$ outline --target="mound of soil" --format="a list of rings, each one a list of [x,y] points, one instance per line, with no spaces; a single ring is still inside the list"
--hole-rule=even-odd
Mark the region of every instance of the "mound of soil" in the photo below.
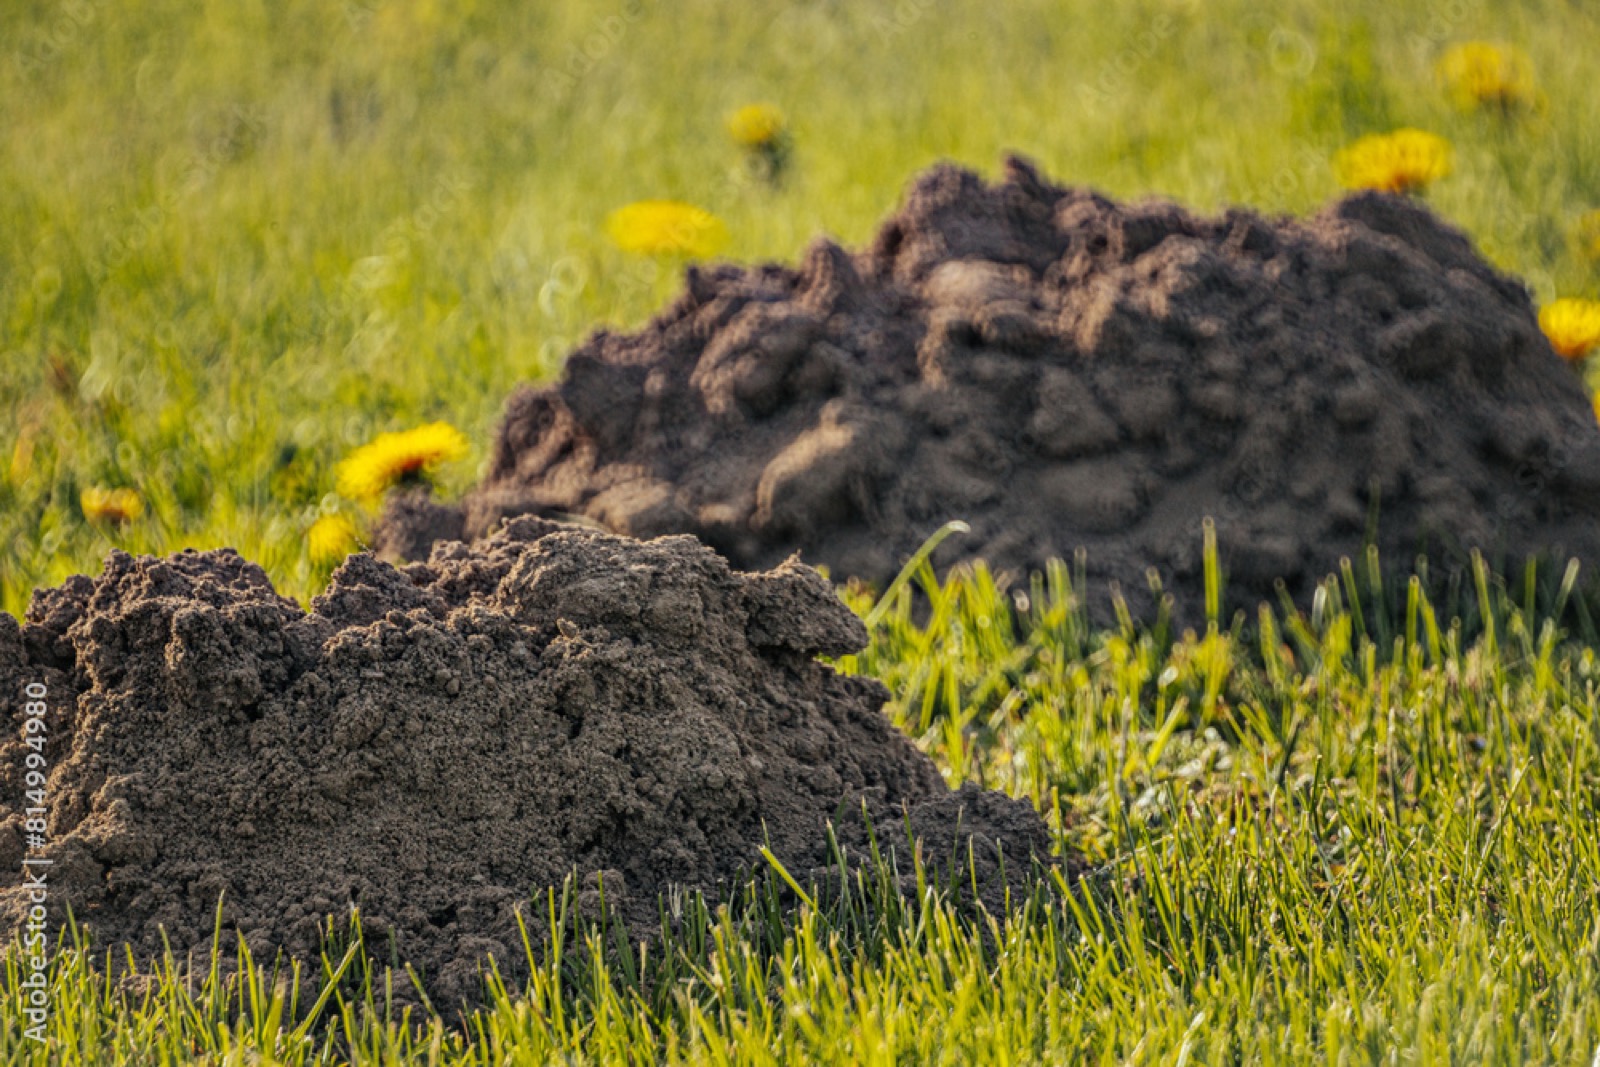
[[[277,594],[262,571],[229,550],[141,559],[114,553],[101,578],[78,577],[34,597],[24,626],[0,612],[0,691],[18,695],[29,682],[49,687],[49,902],[58,918],[69,905],[105,945],[127,942],[140,954],[159,954],[163,927],[178,953],[208,946],[219,894],[225,893],[224,922],[260,950],[318,951],[320,917],[359,906],[367,933],[392,937],[398,956],[420,966],[438,995],[470,997],[485,953],[515,970],[523,955],[513,910],[575,871],[645,932],[658,927],[657,895],[674,884],[715,890],[761,863],[763,842],[801,875],[826,867],[825,823],[836,818],[845,843],[864,841],[863,801],[892,837],[908,814],[932,856],[967,856],[956,844],[973,840],[977,882],[997,893],[1000,847],[1014,869],[1049,853],[1049,835],[1029,804],[967,788],[952,794],[933,765],[880,714],[887,692],[873,680],[842,676],[814,658],[858,650],[866,631],[818,574],[791,561],[768,573],[742,574],[687,536],[646,543],[522,518],[483,544],[442,549],[430,563],[397,570],[366,555],[349,558],[309,613]],[[16,928],[28,908],[22,888],[24,764],[19,697],[0,749],[0,930]],[[524,907],[537,935],[543,913]]]
[[[1277,578],[1299,596],[1372,538],[1397,570],[1428,551],[1437,569],[1475,547],[1503,562],[1539,555],[1600,557],[1600,430],[1577,378],[1547,346],[1524,287],[1485,264],[1464,236],[1409,198],[1356,194],[1303,221],[1236,210],[1203,218],[1165,201],[1120,204],[1087,190],[1057,187],[1014,158],[999,185],[947,164],[924,173],[870,247],[854,255],[825,240],[812,245],[800,267],[690,269],[682,297],[636,334],[598,333],[571,355],[559,384],[519,390],[509,401],[486,481],[457,508],[413,496],[392,503],[379,543],[390,554],[421,558],[437,536],[475,536],[514,514],[576,515],[635,537],[691,532],[742,567],[769,567],[797,550],[807,562],[882,584],[945,520],[966,519],[973,533],[947,541],[936,561],[979,558],[1021,572],[1084,549],[1096,594],[1116,580],[1136,600],[1152,567],[1181,601],[1199,602],[1203,518],[1214,517],[1231,592],[1240,599],[1270,596]]]

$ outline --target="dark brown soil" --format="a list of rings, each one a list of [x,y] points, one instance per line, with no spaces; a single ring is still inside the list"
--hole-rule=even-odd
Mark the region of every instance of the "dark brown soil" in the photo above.
[[[996,841],[1016,868],[1050,851],[1046,829],[1029,804],[971,790],[951,794],[934,766],[880,714],[887,693],[876,681],[840,675],[814,657],[852,652],[865,643],[864,627],[814,571],[790,562],[764,574],[741,574],[689,537],[642,542],[523,518],[480,545],[442,547],[431,563],[397,570],[366,555],[349,558],[309,614],[276,593],[260,569],[228,550],[142,559],[114,553],[102,575],[36,593],[24,626],[0,612],[0,683],[11,720],[0,743],[0,930],[14,929],[27,907],[15,882],[24,850],[20,692],[31,681],[49,686],[51,905],[58,919],[69,905],[103,946],[126,942],[142,955],[158,954],[162,927],[179,953],[208,946],[218,896],[226,891],[224,918],[259,950],[318,951],[318,918],[359,906],[367,933],[393,937],[398,956],[420,966],[437,996],[471,998],[482,955],[492,954],[514,972],[523,957],[513,909],[523,905],[536,932],[543,914],[528,901],[575,870],[589,885],[602,876],[613,904],[644,930],[657,926],[657,895],[673,884],[718,889],[760,861],[763,842],[802,877],[825,866],[825,823],[837,817],[844,841],[863,843],[862,801],[894,836],[907,811],[935,857],[974,834],[978,882],[997,892]]]
[[[1202,519],[1215,517],[1230,590],[1238,602],[1272,595],[1276,578],[1300,597],[1373,533],[1387,566],[1408,571],[1417,552],[1430,553],[1436,574],[1475,547],[1503,564],[1540,554],[1600,561],[1600,430],[1577,378],[1546,345],[1524,287],[1485,264],[1464,236],[1412,200],[1377,194],[1354,195],[1303,221],[1238,211],[1202,218],[1168,202],[1119,204],[1087,190],[1056,187],[1014,159],[996,186],[948,164],[923,174],[869,248],[854,254],[819,240],[800,266],[690,270],[680,298],[636,334],[599,333],[571,355],[559,384],[519,390],[509,401],[486,481],[455,510],[417,499],[395,507],[386,524],[386,549],[415,555],[453,521],[469,536],[519,513],[574,514],[638,537],[691,532],[743,567],[769,567],[797,550],[805,561],[882,584],[947,519],[967,520],[972,534],[946,542],[937,561],[977,558],[1018,573],[1087,549],[1087,572],[1100,599],[1114,580],[1137,601],[1151,567],[1190,605],[1202,589]]]

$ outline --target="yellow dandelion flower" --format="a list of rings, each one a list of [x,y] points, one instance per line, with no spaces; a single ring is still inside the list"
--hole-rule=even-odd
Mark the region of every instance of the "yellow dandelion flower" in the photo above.
[[[727,128],[731,137],[738,145],[751,149],[771,148],[786,132],[786,119],[776,106],[766,103],[756,103],[741,107],[730,114],[727,121]]]
[[[1539,310],[1539,323],[1554,350],[1565,359],[1575,361],[1583,359],[1600,344],[1600,301],[1571,298],[1561,298]]]
[[[80,495],[80,507],[85,518],[92,523],[124,524],[136,520],[142,516],[144,511],[143,501],[135,490],[125,488],[109,489],[102,487],[91,487],[83,490]]]
[[[1342,184],[1351,189],[1371,189],[1394,193],[1416,193],[1451,170],[1451,149],[1448,141],[1434,134],[1411,128],[1405,128],[1388,133],[1363,137],[1339,152],[1336,162]]]
[[[1436,65],[1436,75],[1457,105],[1465,109],[1487,105],[1508,109],[1530,105],[1537,101],[1531,66],[1524,52],[1506,46],[1481,40],[1456,44],[1443,54]]]
[[[707,210],[679,201],[653,200],[633,203],[615,211],[607,218],[606,229],[613,242],[624,251],[652,255],[682,255],[694,258],[704,258],[713,255],[725,245],[728,236],[724,223]]]
[[[9,466],[9,479],[12,485],[20,486],[27,481],[32,470],[35,448],[36,428],[28,425],[19,435],[14,445]]]
[[[344,513],[320,516],[307,530],[306,538],[308,553],[312,562],[319,565],[340,561],[358,548],[360,541],[359,532],[353,520]]]
[[[1600,208],[1586,212],[1580,217],[1575,228],[1575,233],[1581,250],[1586,257],[1600,262]]]
[[[458,430],[444,422],[436,422],[407,431],[383,433],[371,442],[357,449],[340,462],[336,470],[336,489],[345,498],[369,503],[376,502],[388,488],[405,480],[420,478],[441,464],[461,458],[468,453],[468,441]]]

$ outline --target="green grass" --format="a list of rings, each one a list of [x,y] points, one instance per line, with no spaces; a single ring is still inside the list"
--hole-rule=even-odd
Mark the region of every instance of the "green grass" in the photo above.
[[[728,221],[733,259],[793,258],[819,232],[862,243],[916,170],[944,156],[992,173],[1003,150],[1030,153],[1056,178],[1114,192],[1304,213],[1337,193],[1331,154],[1358,135],[1413,124],[1451,139],[1457,168],[1428,198],[1542,299],[1600,295],[1600,273],[1572,245],[1572,222],[1600,204],[1600,12],[1572,0],[1292,0],[1268,7],[1240,0],[940,0],[708,0],[255,2],[26,0],[9,5],[0,43],[0,608],[20,613],[32,588],[97,568],[106,551],[234,545],[302,598],[327,577],[307,558],[303,532],[317,514],[354,507],[332,496],[334,463],[374,434],[444,418],[467,431],[482,464],[502,399],[516,383],[557,374],[563,355],[599,324],[638,324],[673,293],[678,266],[627,258],[602,237],[605,214],[630,200],[670,196],[704,204]],[[93,951],[57,960],[50,1051],[0,1027],[0,1062],[279,1063],[768,1062],[1591,1062],[1600,1043],[1600,734],[1592,627],[1574,618],[1565,631],[1488,582],[1437,613],[1416,590],[1377,607],[1354,576],[1330,586],[1305,616],[1280,610],[1193,634],[1088,625],[1063,567],[1008,589],[979,567],[937,587],[922,574],[872,608],[872,646],[841,666],[883,677],[896,696],[889,713],[957,780],[1030,796],[1093,867],[1079,886],[1045,878],[1005,913],[976,918],[937,890],[903,899],[875,875],[832,902],[798,907],[772,883],[722,907],[681,899],[679,924],[647,950],[571,921],[566,953],[506,961],[496,1003],[462,1022],[448,1005],[404,1014],[391,995],[410,981],[338,950],[294,979],[254,964],[232,982],[156,974],[144,985],[108,983]],[[1516,43],[1531,57],[1547,106],[1522,118],[1456,112],[1432,81],[1432,62],[1449,42],[1480,37]],[[781,186],[750,179],[721,125],[729,109],[765,98],[790,115],[795,149]],[[122,528],[86,523],[77,500],[87,486],[136,488],[148,513]],[[442,473],[446,493],[472,484],[471,460]],[[16,1017],[15,969],[0,979],[6,1019]]]
[[[412,978],[373,966],[359,942],[298,973],[247,960],[239,978],[178,977],[169,966],[132,988],[106,981],[93,953],[65,952],[54,969],[53,1059],[9,1029],[0,1035],[3,1062],[79,1064],[175,1062],[481,1064],[556,1062],[1070,1062],[1589,1063],[1600,1036],[1600,694],[1600,662],[1551,623],[1528,618],[1485,574],[1480,582],[1482,634],[1470,642],[1415,589],[1381,639],[1373,604],[1353,604],[1330,582],[1314,615],[1272,613],[1177,636],[1128,627],[1090,632],[1062,569],[1040,580],[1019,614],[1015,596],[980,569],[893,599],[875,621],[870,648],[840,665],[890,678],[898,695],[889,712],[937,758],[952,782],[971,778],[1033,798],[1092,865],[1080,883],[1048,873],[1021,887],[1004,913],[975,915],[957,887],[928,878],[912,852],[881,827],[879,866],[869,859],[841,894],[784,894],[775,875],[721,906],[690,896],[666,901],[663,935],[638,943],[613,924],[574,919],[570,886],[538,901],[565,943],[497,964],[487,1007],[463,1017],[447,1005],[401,1007]],[[883,868],[916,874],[919,891],[901,894]],[[4,985],[15,995],[15,959]]]
[[[434,0],[291,0],[278,4],[155,0],[132,9],[93,0],[25,0],[8,14],[0,61],[0,400],[0,607],[20,613],[32,588],[95,567],[112,544],[145,551],[232,544],[302,597],[326,577],[306,559],[304,529],[320,510],[348,507],[331,496],[337,458],[377,433],[442,418],[461,426],[485,454],[502,399],[516,383],[555,374],[565,353],[599,323],[638,324],[674,291],[678,266],[628,258],[602,237],[605,214],[634,198],[691,199],[727,219],[733,259],[794,258],[817,233],[863,243],[915,171],[943,156],[992,172],[1008,148],[1031,154],[1055,177],[1130,196],[1159,192],[1209,209],[1240,200],[1271,210],[1310,211],[1338,192],[1330,156],[1357,135],[1409,123],[1440,132],[1456,145],[1457,168],[1429,197],[1503,265],[1527,277],[1539,296],[1599,295],[1600,278],[1568,239],[1575,218],[1600,204],[1600,85],[1592,76],[1600,13],[1567,0],[1288,1],[1267,12],[1246,0],[1016,0],[1002,20],[977,0],[800,0],[757,5],[724,0],[445,4]],[[1530,54],[1548,106],[1522,119],[1457,112],[1434,82],[1432,63],[1449,42],[1480,36],[1516,43]],[[786,181],[777,189],[748,177],[722,123],[733,106],[766,98],[790,115],[796,144]],[[137,488],[149,513],[125,529],[92,527],[79,513],[78,492],[88,485]],[[449,492],[475,479],[470,460],[443,474]]]

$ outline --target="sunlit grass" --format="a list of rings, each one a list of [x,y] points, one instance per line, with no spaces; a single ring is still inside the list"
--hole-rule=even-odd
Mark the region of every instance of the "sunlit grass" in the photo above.
[[[1600,206],[1600,12],[1558,0],[1509,3],[1018,0],[1003,10],[971,0],[801,0],[778,4],[362,0],[116,5],[29,0],[9,12],[0,46],[0,484],[0,608],[19,613],[34,587],[97,568],[105,553],[233,545],[293,594],[309,596],[329,572],[338,461],[380,434],[443,421],[463,430],[473,451],[437,475],[447,495],[472,483],[509,389],[557,373],[563,356],[596,325],[641,323],[676,289],[675,263],[625,254],[605,234],[609,214],[639,200],[699,204],[726,224],[730,258],[792,260],[817,232],[862,243],[917,169],[946,156],[992,173],[1006,149],[1032,154],[1052,176],[1114,193],[1307,212],[1338,193],[1335,152],[1365,135],[1414,126],[1449,140],[1454,166],[1425,196],[1545,302],[1600,296],[1591,222]],[[362,944],[292,974],[262,963],[113,982],[97,950],[57,960],[49,1050],[0,1027],[0,1061],[26,1063],[935,1062],[1591,1062],[1600,1043],[1600,761],[1594,628],[1555,574],[1537,606],[1488,577],[1437,602],[1351,566],[1310,605],[1211,619],[1195,628],[1091,625],[1069,562],[1031,580],[963,570],[942,585],[916,571],[870,612],[872,645],[840,664],[890,684],[893,716],[947,775],[1030,797],[1091,868],[1081,885],[1044,876],[1004,914],[976,915],[938,890],[902,895],[869,868],[848,894],[807,907],[771,880],[722,906],[683,897],[649,948],[578,921],[561,897],[533,899],[567,940],[502,964],[481,1014],[417,1004],[409,976],[372,967]],[[1453,43],[1499,41],[1529,60],[1539,106],[1464,110],[1438,82],[1438,62]],[[729,113],[759,100],[785,116],[782,181],[764,180],[726,129]],[[134,490],[139,514],[93,519],[94,490]],[[19,974],[14,957],[0,984],[9,1020]]]
[[[792,893],[776,870],[722,904],[682,894],[664,901],[662,930],[640,941],[606,918],[579,920],[571,886],[529,899],[559,942],[533,944],[490,968],[481,1010],[421,1001],[413,975],[379,966],[388,954],[330,925],[328,958],[298,972],[247,958],[231,969],[203,959],[187,980],[169,962],[141,983],[109,982],[96,954],[64,953],[54,969],[50,1054],[8,1029],[0,1038],[6,1062],[72,1064],[182,1062],[497,1064],[508,1062],[1172,1062],[1380,1062],[1587,1063],[1600,1036],[1600,836],[1600,661],[1480,572],[1475,639],[1413,587],[1384,615],[1346,599],[1355,587],[1333,579],[1309,614],[1270,611],[1189,630],[1088,627],[1066,569],[1057,569],[1019,596],[981,570],[902,594],[875,618],[870,648],[841,666],[874,671],[894,686],[891,714],[935,756],[951,781],[976,780],[1033,798],[1089,866],[1081,881],[1037,869],[1000,914],[974,910],[962,888],[930,875],[894,828],[879,827],[879,858],[849,856],[855,875]],[[17,996],[14,956],[0,996]]]
[[[339,457],[378,434],[441,420],[462,428],[477,451],[441,488],[452,493],[470,484],[511,386],[555,373],[565,353],[599,323],[640,323],[675,289],[677,264],[627,256],[604,233],[607,215],[630,202],[663,199],[696,203],[726,222],[732,259],[793,258],[819,232],[862,243],[917,169],[948,156],[992,173],[1007,149],[1029,152],[1054,176],[1128,196],[1160,192],[1208,209],[1239,200],[1272,210],[1309,211],[1338,192],[1333,154],[1362,135],[1414,125],[1454,145],[1456,167],[1427,196],[1502,265],[1526,275],[1541,298],[1596,295],[1600,279],[1575,234],[1600,202],[1600,92],[1588,61],[1600,39],[1596,12],[1551,0],[1504,5],[1365,2],[1333,8],[1307,0],[1262,9],[1243,0],[1014,3],[1000,20],[988,4],[814,0],[756,6],[709,0],[683,5],[480,2],[461,9],[419,0],[297,0],[270,8],[163,0],[133,9],[36,1],[8,22],[0,71],[8,118],[0,143],[0,459],[0,604],[20,612],[32,587],[96,567],[111,544],[147,551],[232,543],[265,564],[284,588],[304,596],[321,580],[300,535],[322,510]],[[1438,83],[1435,65],[1452,43],[1499,40],[1527,55],[1546,105],[1533,113],[1462,112]],[[755,100],[781,108],[788,129],[782,182],[762,180],[726,132],[727,115]],[[77,500],[89,486],[134,487],[148,504],[141,520],[108,530],[85,522]]]

